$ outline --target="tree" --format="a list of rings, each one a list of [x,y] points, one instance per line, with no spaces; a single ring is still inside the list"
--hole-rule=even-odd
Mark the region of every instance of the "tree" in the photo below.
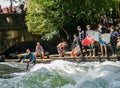
[[[42,35],[44,39],[46,38],[48,40],[54,37],[52,36],[55,35],[56,35],[58,31],[57,30],[58,26],[57,28],[57,23],[54,22],[54,16],[53,18],[54,14],[54,11],[50,10],[50,9],[54,3],[53,0],[49,1],[39,0],[35,0],[31,1],[31,2],[28,9],[27,22],[28,30],[34,34]]]
[[[67,29],[64,28],[67,28],[72,24],[74,27],[78,22],[83,21],[89,22],[93,20],[98,18],[100,12],[103,10],[107,12],[109,12],[109,10],[112,6],[113,8],[113,4],[112,0],[100,0],[98,3],[98,0],[31,0],[31,1],[28,6],[27,15],[26,17],[28,29],[32,34],[35,34],[43,36],[42,38],[46,39],[48,40],[52,38],[56,35],[58,35],[59,31],[63,30],[66,35],[68,39],[69,37],[68,30],[70,34],[72,32]]]

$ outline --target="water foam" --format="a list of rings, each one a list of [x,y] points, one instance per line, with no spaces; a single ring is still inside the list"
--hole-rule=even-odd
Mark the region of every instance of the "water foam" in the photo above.
[[[57,60],[47,64],[37,64],[32,68],[29,70],[31,71],[26,74],[22,73],[15,73],[17,76],[13,78],[9,79],[0,79],[0,86],[2,86],[2,88],[9,88],[13,87],[14,88],[51,88],[120,88],[120,62],[111,62],[107,61],[102,63],[96,62],[95,62],[75,63],[61,60]],[[21,68],[20,65],[22,64],[14,63],[6,63],[12,66],[16,65],[17,66],[20,68]]]

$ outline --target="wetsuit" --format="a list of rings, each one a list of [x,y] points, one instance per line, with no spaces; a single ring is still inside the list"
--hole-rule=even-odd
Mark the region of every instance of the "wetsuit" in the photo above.
[[[79,41],[78,37],[74,39],[71,46],[71,50],[76,47],[79,42]]]
[[[112,50],[112,53],[115,54],[117,53],[117,47],[116,49],[117,45],[117,38],[119,35],[120,34],[116,31],[112,31],[114,32],[111,32],[110,42]]]
[[[81,53],[83,57],[83,51],[82,46],[83,48],[82,41],[84,40],[85,36],[85,32],[82,30],[80,31],[79,32],[79,38],[78,36],[79,40],[80,41],[78,41],[81,52]]]
[[[33,67],[36,63],[35,55],[31,52],[30,53],[25,55],[23,59],[23,61],[27,58],[29,58],[29,62],[27,64],[26,70],[28,70],[29,64],[31,61],[33,63]]]

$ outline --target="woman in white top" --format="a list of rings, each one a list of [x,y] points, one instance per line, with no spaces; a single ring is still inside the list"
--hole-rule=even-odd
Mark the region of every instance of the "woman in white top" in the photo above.
[[[38,57],[36,56],[41,56],[41,58],[44,58],[44,53],[43,48],[40,44],[40,42],[37,42],[37,43],[35,51],[35,56]]]

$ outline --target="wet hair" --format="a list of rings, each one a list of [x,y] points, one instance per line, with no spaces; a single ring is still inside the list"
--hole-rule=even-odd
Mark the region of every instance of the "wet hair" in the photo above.
[[[30,53],[30,49],[27,49],[26,52],[28,52],[29,51]]]

